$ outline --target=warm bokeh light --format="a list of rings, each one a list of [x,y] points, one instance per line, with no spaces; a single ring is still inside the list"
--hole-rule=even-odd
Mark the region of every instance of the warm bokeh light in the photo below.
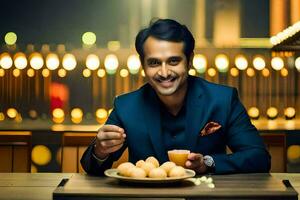
[[[260,114],[259,109],[256,107],[250,107],[248,111],[248,115],[249,115],[251,119],[258,119]]]
[[[22,72],[18,69],[14,69],[13,72],[13,76],[15,77],[19,77],[21,73]]]
[[[30,174],[31,173],[37,173],[38,171],[37,167],[33,164],[31,164]]]
[[[138,55],[134,54],[132,55],[130,55],[127,60],[127,66],[129,70],[130,73],[132,74],[136,74],[138,73],[141,66],[141,63],[139,58]]]
[[[23,119],[22,120],[22,116],[21,113],[17,113],[16,118],[15,116],[14,121],[17,123],[21,123]]]
[[[58,76],[62,78],[66,76],[67,72],[65,69],[59,69],[58,72]]]
[[[239,75],[239,70],[236,68],[231,68],[230,71],[231,76],[236,77]]]
[[[271,65],[274,70],[281,70],[284,66],[284,62],[282,58],[278,57],[273,57],[271,60]]]
[[[34,77],[35,73],[36,72],[32,69],[28,69],[27,72],[27,76],[30,77]]]
[[[297,57],[295,60],[295,65],[296,69],[300,72],[300,57]]]
[[[7,115],[10,119],[14,119],[17,115],[18,113],[16,109],[14,108],[8,108],[7,111]]]
[[[143,77],[147,76],[145,74],[145,71],[143,70],[141,70],[141,76]]]
[[[4,69],[8,69],[12,67],[13,61],[10,55],[11,54],[6,53],[2,53],[0,57],[0,66]]]
[[[110,110],[109,108],[108,114],[110,115],[113,110],[113,108],[111,108]]]
[[[198,73],[204,73],[206,71],[207,67],[207,60],[205,56],[201,54],[195,54],[194,58],[193,59],[193,65],[195,69],[196,69]]]
[[[62,118],[52,118],[52,121],[57,124],[64,123],[62,122],[66,119],[64,117]]]
[[[55,108],[52,112],[52,116],[53,116],[52,118],[53,122],[58,123],[62,123],[64,121],[65,115],[64,111],[60,108]]]
[[[96,43],[96,34],[92,32],[85,32],[82,36],[82,40],[83,44],[88,45],[92,45]]]
[[[29,57],[29,61],[30,65],[33,69],[38,70],[42,68],[44,64],[44,62],[43,58],[41,54],[37,52],[32,53]]]
[[[106,120],[108,116],[108,113],[105,109],[101,108],[99,109],[97,109],[96,112],[96,120],[99,122],[97,123],[103,124]]]
[[[79,108],[75,108],[73,109],[72,109],[71,113],[71,117],[74,118],[82,118],[83,116],[83,111]]]
[[[100,61],[98,56],[94,54],[91,54],[87,56],[86,61],[86,67],[91,70],[95,70],[99,68],[100,64]]]
[[[119,41],[109,41],[107,44],[107,48],[111,51],[116,51],[120,49],[121,45]]]
[[[75,69],[75,68],[77,64],[77,62],[75,56],[73,54],[67,53],[69,54],[65,54],[63,57],[62,64],[63,68],[70,71],[71,70]]]
[[[188,74],[192,76],[196,76],[196,72],[197,73],[195,69],[189,69]]]
[[[52,112],[52,116],[55,118],[61,118],[65,116],[64,111],[60,108],[55,108]]]
[[[50,70],[54,70],[58,68],[60,63],[59,59],[57,55],[53,53],[51,53],[47,55],[46,60],[46,67]]]
[[[273,107],[271,107],[267,109],[267,116],[269,119],[273,119],[277,118],[278,114],[278,112],[277,108]]]
[[[12,32],[8,32],[8,34],[7,32],[4,38],[6,44],[10,45],[14,45],[15,44],[17,40],[17,36],[16,33]]]
[[[27,59],[25,54],[21,52],[19,52],[15,54],[14,57],[14,63],[15,67],[19,69],[23,69],[27,67]]]
[[[116,71],[119,65],[119,62],[117,56],[113,54],[110,54],[106,56],[104,61],[104,65],[107,73],[110,74],[114,74]]]
[[[0,77],[6,76],[5,75],[5,70],[4,69],[0,69]]]
[[[0,121],[4,121],[5,120],[5,116],[3,112],[0,112]]]
[[[283,68],[280,70],[281,76],[285,77],[288,76],[288,70],[285,68]]]
[[[246,73],[249,77],[251,77],[255,76],[255,70],[252,68],[247,68]]]
[[[35,146],[34,146],[31,152],[31,158],[34,163],[41,166],[46,165],[51,161],[52,156],[51,152],[48,147],[47,147],[43,145],[37,145]]]
[[[50,73],[49,69],[43,69],[42,72],[42,76],[46,78],[47,77],[49,77]]]
[[[266,64],[264,58],[261,56],[256,56],[253,60],[253,65],[256,70],[263,70],[265,68]]]
[[[269,77],[270,73],[269,69],[265,68],[261,71],[263,76],[265,77]]]
[[[126,69],[121,69],[120,72],[120,76],[124,78],[128,76],[129,75],[129,71]]]
[[[106,75],[106,71],[103,69],[99,69],[97,72],[97,76],[101,78],[102,78]]]
[[[286,119],[291,119],[295,118],[296,114],[296,112],[295,108],[292,107],[288,107],[284,109],[284,114]]]
[[[33,119],[37,119],[38,115],[37,111],[32,109],[28,111],[30,112],[28,113],[30,118]]]
[[[82,72],[83,76],[86,78],[87,78],[91,76],[91,70],[87,69],[84,69]]]
[[[248,62],[245,56],[241,55],[237,55],[239,56],[236,56],[235,61],[235,66],[240,70],[245,70],[248,66]]]
[[[215,64],[219,72],[227,72],[228,70],[229,65],[229,61],[228,57],[224,54],[220,54],[216,56],[215,60]]]
[[[300,145],[290,145],[287,149],[287,157],[290,163],[291,161],[292,163],[295,162],[295,163],[298,162],[299,162],[300,156]]]
[[[288,39],[289,38],[293,36],[300,31],[300,21],[297,22],[292,25],[288,27],[282,31],[278,33],[270,38],[270,42],[272,45],[276,45],[283,41]]]
[[[217,71],[213,68],[209,68],[207,71],[207,72],[210,77],[214,77],[217,73]]]
[[[72,122],[77,124],[81,122],[83,117],[83,111],[79,108],[74,108],[73,110],[72,108],[71,115],[71,120]]]

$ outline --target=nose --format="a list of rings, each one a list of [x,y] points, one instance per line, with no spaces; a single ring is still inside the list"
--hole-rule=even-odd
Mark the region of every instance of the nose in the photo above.
[[[168,76],[169,71],[165,62],[163,62],[161,67],[160,74],[162,77],[167,78]]]

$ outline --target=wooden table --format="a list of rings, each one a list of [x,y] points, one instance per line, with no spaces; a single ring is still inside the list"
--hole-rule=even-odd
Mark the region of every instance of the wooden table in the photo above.
[[[106,178],[91,177],[86,175],[80,174],[52,173],[0,173],[0,199],[23,200],[51,200],[53,191],[56,189],[59,184],[64,179],[77,180],[74,182],[84,182],[91,185],[84,185],[89,191],[95,183],[97,187],[97,185],[106,182],[114,183],[114,180]],[[210,191],[210,193],[214,192],[218,187],[218,180],[223,180],[223,183],[225,183],[232,188],[231,194],[239,192],[237,186],[232,184],[240,179],[239,175],[226,175],[224,176],[213,176],[216,186],[217,187],[209,191],[209,188],[206,189],[206,192]],[[299,194],[300,192],[300,174],[273,173],[272,176],[278,181],[285,179],[289,179],[292,185]],[[247,175],[248,179],[238,182],[240,186],[241,185],[245,184],[245,181],[251,183],[252,187],[248,188],[255,194],[258,192],[255,189],[258,183],[250,181],[259,177],[256,175]],[[145,192],[151,193],[156,191],[160,188],[148,188]],[[81,191],[85,189],[78,185],[77,190]],[[112,187],[113,192],[116,193],[121,192]],[[169,194],[175,190],[170,187]],[[192,189],[188,189],[186,188],[185,192],[192,191]],[[183,198],[172,198],[172,200],[177,199],[185,199]],[[271,186],[269,192],[272,193]],[[278,182],[274,185],[278,186]]]
[[[55,189],[61,181],[62,179],[66,178],[70,178],[73,174],[61,173],[0,173],[0,199],[7,200],[52,200],[52,194]]]

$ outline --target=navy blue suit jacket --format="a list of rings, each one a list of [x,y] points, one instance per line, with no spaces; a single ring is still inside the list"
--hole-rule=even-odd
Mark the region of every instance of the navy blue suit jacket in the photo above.
[[[238,98],[237,89],[208,82],[200,78],[194,77],[188,77],[188,90],[186,102],[186,135],[184,143],[186,148],[192,152],[200,153],[204,155],[211,155],[215,162],[215,174],[235,173],[268,172],[270,168],[270,157],[256,128],[252,125],[245,109]],[[128,147],[129,153],[129,161],[134,163],[141,159],[145,159],[150,156],[155,156],[161,164],[168,160],[167,153],[163,144],[161,127],[159,99],[152,87],[147,83],[139,89],[133,92],[116,97],[114,103],[114,108],[107,121],[106,124],[114,124],[124,128],[127,137],[123,147],[118,151],[110,155],[100,166],[92,155],[94,141],[85,152],[81,160],[81,164],[87,173],[95,175],[102,175],[105,169],[110,168],[113,162],[119,158],[124,150]],[[219,130],[211,134],[204,136],[200,136],[200,132],[208,122],[217,122],[222,126]],[[226,145],[230,148],[233,154],[226,154]]]

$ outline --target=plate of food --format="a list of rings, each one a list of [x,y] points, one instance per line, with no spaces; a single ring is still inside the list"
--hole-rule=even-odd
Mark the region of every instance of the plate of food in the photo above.
[[[129,177],[121,175],[119,173],[117,169],[108,169],[105,171],[105,175],[112,178],[115,178],[122,181],[138,183],[171,183],[180,181],[185,179],[194,177],[195,176],[195,172],[194,171],[189,169],[185,169],[185,173],[187,173],[183,176],[175,177],[155,178],[151,178],[149,177],[141,178]]]
[[[166,162],[161,165],[159,165],[158,161],[154,157],[150,157],[145,160],[140,160],[135,164],[127,162],[120,164],[117,168],[113,169],[108,169],[104,172],[106,176],[117,179],[121,181],[136,183],[172,183],[181,181],[185,179],[194,177],[197,174],[192,170],[186,169],[181,166],[176,165],[175,163],[170,161]]]

